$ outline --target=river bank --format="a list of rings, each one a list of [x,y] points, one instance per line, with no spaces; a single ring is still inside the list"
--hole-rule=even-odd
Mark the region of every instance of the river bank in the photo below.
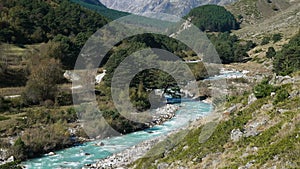
[[[203,123],[208,120],[206,119],[211,117],[208,116],[202,116],[189,121],[188,125],[185,126],[180,128],[175,129],[169,132],[164,135],[161,135],[152,139],[147,140],[140,143],[122,151],[114,154],[103,159],[98,160],[96,163],[90,164],[86,164],[82,169],[116,169],[114,168],[123,169],[128,168],[128,165],[132,164],[132,163],[140,158],[145,156],[150,149],[151,149],[160,142],[163,141],[170,136],[181,131],[191,127],[195,125],[195,123],[200,124],[198,123]]]
[[[129,148],[119,153],[114,154],[104,159],[102,159],[97,162],[93,164],[86,164],[84,168],[83,166],[82,169],[88,169],[103,168],[107,169],[122,168],[126,168],[126,166],[130,164],[139,158],[140,158],[146,154],[151,148],[159,142],[165,139],[168,136],[161,136],[163,137],[159,137],[149,140],[145,141],[139,144]]]
[[[96,164],[100,159],[104,159],[115,154],[125,151],[130,148],[137,145],[143,145],[140,147],[146,147],[145,150],[152,146],[156,144],[156,140],[148,142],[144,142],[147,140],[152,140],[156,138],[163,138],[164,136],[187,126],[190,122],[205,116],[211,112],[212,106],[208,104],[196,101],[198,102],[190,102],[180,103],[181,107],[176,111],[175,116],[171,119],[165,122],[160,125],[156,125],[151,128],[145,130],[132,133],[120,136],[108,138],[107,139],[84,143],[85,144],[55,152],[55,155],[51,156],[44,156],[40,158],[34,159],[29,160],[22,163],[22,165],[29,169],[58,168],[62,168],[77,169],[89,165]],[[138,146],[134,148],[143,151]],[[104,144],[100,145],[101,141]],[[132,154],[136,154],[133,151]]]

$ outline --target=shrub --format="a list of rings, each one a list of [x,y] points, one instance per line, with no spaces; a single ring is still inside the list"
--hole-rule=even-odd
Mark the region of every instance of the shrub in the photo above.
[[[41,154],[48,153],[49,151],[53,151],[59,149],[65,148],[70,146],[73,144],[70,138],[70,135],[67,128],[65,123],[59,122],[52,125],[46,126],[44,129],[40,128],[34,128],[26,129],[22,137],[25,143],[28,148],[28,152],[27,153],[29,157],[35,157]]]
[[[27,158],[26,151],[26,146],[22,139],[19,137],[15,142],[10,151],[11,151],[11,155],[15,157],[15,158],[19,160],[23,160]]]
[[[274,104],[278,104],[277,103],[285,101],[289,96],[289,94],[287,90],[283,88],[279,90],[275,96],[274,103]]]
[[[267,52],[266,53],[266,57],[269,58],[273,58],[276,54],[276,52],[274,48],[273,47],[269,47]]]
[[[64,92],[60,92],[56,98],[55,100],[56,104],[58,104],[60,106],[65,106],[72,105],[73,103],[72,93]]]
[[[24,98],[27,102],[37,104],[37,103],[41,103],[46,100],[54,100],[57,93],[57,84],[62,78],[62,74],[60,62],[54,59],[44,59],[40,61],[38,65],[33,65],[32,67],[31,74],[29,77],[24,94],[23,95]]]
[[[282,39],[282,35],[278,33],[276,35],[275,33],[272,37],[273,42],[275,43],[281,40]]]
[[[273,4],[271,8],[275,11],[281,10],[276,6],[278,5]]]
[[[54,106],[54,102],[53,101],[48,99],[49,100],[45,100],[43,104],[46,108],[52,108]]]
[[[21,161],[14,161],[16,162],[5,163],[7,164],[0,165],[0,169],[21,169],[23,168],[18,165],[20,162]]]
[[[254,93],[257,98],[263,98],[269,96],[270,96],[271,92],[275,91],[275,88],[271,85],[268,83],[268,79],[264,79],[262,82],[254,87]]]
[[[271,39],[269,38],[271,37],[264,37],[262,40],[261,45],[265,45],[269,43]]]
[[[10,117],[1,116],[0,114],[0,121],[2,121],[10,119]]]

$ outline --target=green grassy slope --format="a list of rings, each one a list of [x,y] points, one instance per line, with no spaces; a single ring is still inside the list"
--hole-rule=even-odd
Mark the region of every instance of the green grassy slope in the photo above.
[[[169,168],[178,168],[182,167],[191,168],[237,168],[247,166],[251,166],[251,168],[268,168],[276,166],[278,168],[300,168],[300,163],[299,159],[300,153],[300,141],[299,137],[300,127],[300,114],[299,107],[300,95],[292,95],[300,89],[300,84],[298,79],[297,83],[274,86],[277,94],[273,97],[269,96],[261,98],[250,104],[248,104],[249,93],[242,96],[233,97],[226,105],[227,108],[242,103],[238,109],[229,115],[223,115],[221,120],[218,124],[211,137],[206,141],[202,143],[198,138],[204,127],[203,125],[199,126],[188,131],[187,135],[178,145],[168,146],[168,149],[157,155],[152,156],[150,152],[157,152],[157,150],[165,149],[168,144],[168,140],[162,142],[148,152],[147,158],[138,159],[131,167],[134,168],[156,168],[163,165]],[[234,129],[238,129],[245,134],[236,141],[231,140],[231,134]],[[291,97],[278,101],[280,90],[288,91]],[[253,135],[251,136],[246,136],[246,133]],[[171,137],[176,138],[176,134]]]

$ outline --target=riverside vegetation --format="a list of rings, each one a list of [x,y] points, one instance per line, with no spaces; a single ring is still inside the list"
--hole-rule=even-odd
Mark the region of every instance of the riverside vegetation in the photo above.
[[[86,140],[81,138],[88,138],[77,121],[77,115],[72,106],[71,84],[62,78],[63,70],[72,69],[81,48],[85,42],[96,30],[110,21],[126,14],[100,7],[102,5],[95,1],[80,1],[74,0],[77,4],[64,0],[37,1],[17,0],[12,1],[0,0],[0,36],[1,48],[0,77],[1,81],[0,112],[1,148],[7,150],[2,156],[6,158],[12,155],[18,160],[35,157],[48,152],[68,147]],[[253,118],[250,114],[268,102],[272,102],[275,111],[277,107],[285,110],[284,105],[291,105],[285,109],[292,110],[297,98],[287,99],[298,86],[292,85],[275,86],[267,84],[265,80],[254,88],[254,93],[259,100],[247,105],[248,92],[238,97],[228,97],[227,107],[241,102],[246,107],[242,110],[231,113],[227,120],[221,121],[211,139],[204,144],[197,143],[197,136],[203,126],[191,130],[187,136],[185,141],[164,154],[148,159],[138,160],[134,166],[140,168],[167,164],[170,168],[176,159],[181,159],[182,166],[193,158],[195,163],[203,161],[221,153],[227,152],[224,147],[229,146],[233,152],[227,151],[235,157],[248,147],[240,140],[239,144],[228,142],[232,130],[236,129],[245,130],[245,125]],[[119,114],[114,107],[110,94],[110,82],[115,69],[125,57],[140,49],[151,47],[165,49],[174,53],[184,60],[197,60],[198,56],[185,45],[166,36],[143,34],[126,39],[121,42],[107,54],[105,61],[100,66],[108,71],[102,83],[95,87],[98,91],[97,100],[105,118],[117,130],[124,134],[145,128],[143,124],[131,122]],[[189,13],[185,18],[199,18],[203,20],[191,19],[194,24],[207,33],[224,63],[237,63],[250,61],[249,51],[257,46],[251,39],[244,40],[229,32],[240,27],[233,15],[222,7],[209,5],[196,8]],[[252,163],[258,166],[269,161],[274,154],[280,154],[283,160],[297,155],[297,150],[288,155],[287,151],[277,152],[282,149],[274,149],[275,145],[284,147],[283,142],[289,137],[294,136],[297,125],[293,129],[289,135],[274,138],[270,136],[278,132],[287,121],[297,122],[297,112],[290,115],[285,112],[278,116],[271,110],[270,119],[288,116],[279,122],[277,128],[261,140],[255,137],[245,138],[246,142],[252,145],[265,147],[259,155],[251,155],[239,160],[232,160],[229,164],[234,168],[243,165],[260,157],[264,157],[262,161]],[[178,86],[171,76],[162,71],[151,69],[139,73],[132,81],[130,85],[130,94],[133,105],[140,111],[150,108],[149,95],[152,89],[164,89],[171,87],[176,90]],[[281,75],[287,75],[299,70],[299,33],[281,50],[275,49],[268,59],[274,59],[274,71]],[[191,63],[190,66],[197,80],[203,80],[208,76],[202,63]],[[297,139],[286,148],[286,150],[297,149]],[[13,162],[0,167],[4,168],[11,165],[16,167],[17,163]],[[279,139],[283,141],[275,142],[274,147],[268,142]],[[211,11],[212,8],[214,12],[199,16],[204,11]],[[275,96],[271,97],[269,92],[276,92]],[[204,22],[208,17],[213,22]],[[203,95],[209,96],[209,92],[205,91]],[[275,35],[274,42],[280,40]],[[265,150],[275,150],[270,154]],[[22,97],[4,97],[18,95]],[[182,152],[184,146],[189,147]],[[194,150],[193,145],[200,148]],[[263,111],[256,113],[263,115]],[[211,19],[211,15],[217,16]],[[163,142],[157,146],[166,144]],[[226,19],[221,18],[226,15]]]

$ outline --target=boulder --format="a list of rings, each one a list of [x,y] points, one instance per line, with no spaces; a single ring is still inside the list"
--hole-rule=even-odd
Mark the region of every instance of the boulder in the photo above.
[[[271,95],[269,96],[273,97],[277,94],[275,92],[271,92]]]
[[[72,81],[76,81],[80,79],[80,77],[75,73],[69,70],[66,70],[64,74],[63,75],[66,79],[72,82]]]
[[[283,76],[285,77],[280,77],[279,76],[280,80],[278,80],[278,83],[282,85],[285,84],[294,83],[294,79],[289,76]]]
[[[14,162],[15,160],[14,156],[10,156],[6,161],[8,162],[6,163]]]
[[[160,163],[159,165],[158,163],[157,169],[166,169],[170,166],[166,163]]]
[[[264,110],[272,110],[274,108],[273,104],[266,104],[262,106],[261,109]]]
[[[245,131],[245,135],[244,133],[245,137],[256,136],[261,133],[259,132],[258,131],[256,128],[252,128],[252,129]]]
[[[290,95],[290,98],[294,98],[299,96],[300,95],[300,91],[296,90],[297,91],[293,91]]]
[[[231,131],[231,140],[233,140],[235,142],[239,141],[240,138],[243,137],[243,132],[240,131],[240,129],[235,129]]]
[[[257,99],[255,95],[254,94],[253,92],[250,96],[249,94],[248,101],[248,105],[249,105],[256,101]]]
[[[53,156],[57,154],[53,152],[50,152],[46,155]]]
[[[230,114],[234,113],[237,109],[237,106],[235,105],[227,109],[224,113],[226,114]]]
[[[188,149],[190,147],[188,146],[184,146],[182,150],[184,151]]]

